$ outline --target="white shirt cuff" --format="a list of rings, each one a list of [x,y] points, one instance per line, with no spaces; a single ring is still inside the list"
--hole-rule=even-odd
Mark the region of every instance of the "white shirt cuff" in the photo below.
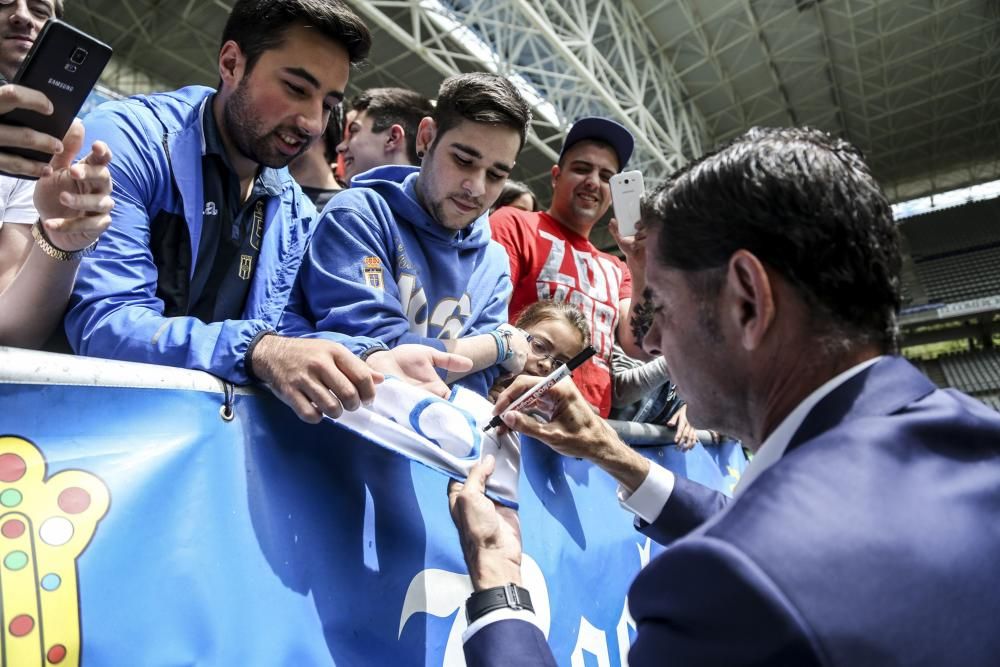
[[[462,638],[463,644],[473,637],[479,630],[488,625],[503,620],[522,620],[530,623],[542,629],[538,624],[537,615],[533,612],[526,609],[516,610],[508,608],[501,608],[487,613],[468,626],[463,633]],[[458,613],[465,613],[464,610]]]
[[[619,502],[622,507],[648,523],[654,523],[662,511],[672,492],[675,482],[675,476],[670,470],[651,462],[650,468],[646,478],[638,488],[630,496],[623,487],[619,486],[617,494]]]

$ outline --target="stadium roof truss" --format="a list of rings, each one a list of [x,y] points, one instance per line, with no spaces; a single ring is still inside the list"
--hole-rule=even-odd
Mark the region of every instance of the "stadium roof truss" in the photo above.
[[[535,121],[531,142],[550,162],[556,159],[564,132],[575,119],[589,115],[605,115],[621,121],[638,138],[636,156],[631,165],[654,177],[663,177],[703,150],[704,125],[697,111],[687,104],[677,76],[633,4],[616,0],[449,0],[423,0],[408,2],[374,0],[356,6],[369,19],[445,76],[473,69],[489,69],[515,78],[535,104]],[[376,63],[376,69],[393,69],[397,63]]]
[[[603,113],[620,121],[640,137],[635,162],[651,182],[690,158],[754,125],[811,125],[847,138],[861,148],[894,201],[1000,178],[1000,3],[996,0],[367,0],[347,0],[370,22],[376,37],[370,65],[351,76],[353,90],[376,85],[406,85],[432,97],[443,75],[486,68],[512,76],[524,86],[537,111],[534,130],[515,176],[544,183],[566,127],[578,116]],[[66,6],[68,20],[112,43],[117,56],[104,81],[115,89],[132,92],[196,82],[215,84],[218,39],[231,3],[220,0],[70,0]]]

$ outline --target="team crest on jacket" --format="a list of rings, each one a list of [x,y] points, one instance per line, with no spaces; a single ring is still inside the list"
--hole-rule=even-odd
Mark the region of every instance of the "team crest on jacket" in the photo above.
[[[239,277],[243,280],[247,280],[252,276],[253,256],[244,254],[241,257],[239,269]]]
[[[365,280],[370,288],[382,290],[384,287],[383,272],[381,260],[375,256],[366,256],[363,260],[363,264],[362,269]]]

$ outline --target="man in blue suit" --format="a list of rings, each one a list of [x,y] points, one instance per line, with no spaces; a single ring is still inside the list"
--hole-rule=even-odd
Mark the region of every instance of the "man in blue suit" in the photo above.
[[[620,481],[622,503],[636,513],[639,528],[671,547],[637,576],[628,598],[638,632],[629,655],[630,665],[995,665],[1000,659],[1000,569],[995,565],[1000,549],[1000,415],[960,393],[938,389],[896,352],[900,255],[889,205],[855,148],[809,129],[752,130],[722,149],[691,164],[645,202],[647,281],[656,313],[643,346],[664,358],[697,423],[737,436],[757,453],[730,501],[652,465],[626,446],[588,409],[572,383],[560,383],[548,393],[553,419],[545,425],[515,411],[504,415],[505,425],[538,438],[564,454],[589,458]],[[489,461],[448,492],[475,592],[469,600],[465,649],[468,665],[555,665],[520,586],[521,546],[516,514],[489,501],[480,493],[493,464]],[[522,377],[498,399],[498,413],[532,383]]]

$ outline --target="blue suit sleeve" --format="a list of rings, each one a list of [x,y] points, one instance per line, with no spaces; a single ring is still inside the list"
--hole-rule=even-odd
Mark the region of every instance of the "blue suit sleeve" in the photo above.
[[[670,496],[656,520],[651,524],[639,519],[637,524],[640,531],[661,545],[668,545],[686,535],[719,512],[732,500],[726,495],[675,474],[674,487]]]
[[[659,664],[668,656],[670,665],[700,667],[735,667],[755,665],[794,665],[804,667],[823,664],[819,643],[803,617],[764,571],[744,553],[729,543],[709,536],[698,536],[678,543],[658,557],[638,575],[629,592],[629,606],[637,628],[637,636],[629,654],[629,664],[635,666]]]
[[[494,667],[516,665],[520,667],[555,667],[556,664],[549,647],[541,631],[534,625],[525,621],[508,619],[486,625],[473,635],[463,646],[467,667]]]
[[[159,364],[207,371],[236,383],[249,382],[243,358],[253,337],[271,327],[262,320],[235,320],[206,324],[193,317],[163,317],[163,301],[156,296],[158,274],[150,249],[150,217],[158,212],[149,208],[159,193],[170,187],[169,166],[155,136],[144,136],[153,128],[145,128],[125,111],[113,112],[98,110],[89,116],[86,125],[87,137],[100,137],[110,146],[113,156],[110,167],[113,183],[114,206],[111,226],[103,235],[95,252],[82,262],[65,324],[68,340],[76,353],[91,356]]]

